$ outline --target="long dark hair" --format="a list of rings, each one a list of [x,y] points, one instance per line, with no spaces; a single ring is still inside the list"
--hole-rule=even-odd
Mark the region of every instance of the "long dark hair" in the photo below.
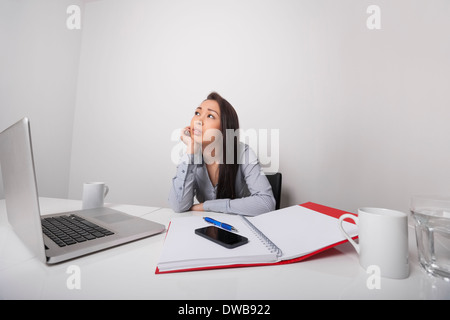
[[[239,120],[236,111],[230,103],[216,92],[212,92],[207,96],[206,100],[213,100],[218,103],[220,110],[221,129],[223,140],[223,160],[219,165],[219,174],[216,199],[232,199],[236,198],[235,185],[237,172],[239,167],[237,159],[237,149],[239,141],[238,133],[239,125]],[[233,149],[233,163],[227,163],[226,157],[231,151],[231,146]],[[233,129],[234,131],[233,139],[227,139],[227,129]]]

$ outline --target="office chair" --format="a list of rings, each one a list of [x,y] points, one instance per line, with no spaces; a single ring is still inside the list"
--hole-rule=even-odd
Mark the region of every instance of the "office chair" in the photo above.
[[[266,176],[268,180],[271,185],[274,197],[276,201],[276,209],[277,211],[280,207],[281,190],[282,182],[282,174],[278,172],[277,173],[269,174],[271,173],[266,174]]]

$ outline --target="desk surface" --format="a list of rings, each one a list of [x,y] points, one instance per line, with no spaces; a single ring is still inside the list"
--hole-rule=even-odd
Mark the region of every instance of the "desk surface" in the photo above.
[[[213,270],[155,275],[155,268],[163,246],[165,233],[56,265],[48,266],[42,263],[29,252],[12,230],[7,220],[4,200],[0,200],[0,299],[212,299],[234,300],[261,299],[423,299],[450,299],[450,283],[426,274],[417,261],[417,253],[413,228],[409,227],[410,256],[411,266],[410,275],[407,279],[399,280],[381,278],[380,289],[369,289],[367,283],[370,276],[359,264],[356,252],[350,244],[346,243],[321,253],[302,262],[285,265]],[[172,216],[179,215],[167,208],[107,204],[112,208],[164,224],[166,228]],[[42,214],[81,209],[81,201],[44,198],[40,198]],[[81,289],[69,289],[66,282],[72,273],[67,269],[73,265],[79,266]],[[191,215],[196,213],[183,213],[182,215]]]

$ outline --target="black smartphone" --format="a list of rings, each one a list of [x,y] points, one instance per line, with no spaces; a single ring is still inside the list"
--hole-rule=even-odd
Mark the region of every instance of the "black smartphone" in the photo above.
[[[195,230],[196,234],[201,236],[223,246],[230,249],[246,244],[249,240],[247,238],[240,235],[236,234],[215,226],[207,226],[209,227],[200,228]]]

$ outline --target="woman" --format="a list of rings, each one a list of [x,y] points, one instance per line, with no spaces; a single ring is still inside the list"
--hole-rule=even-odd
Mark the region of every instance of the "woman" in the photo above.
[[[181,139],[187,146],[187,150],[177,168],[176,175],[173,179],[169,198],[169,202],[174,212],[195,211],[211,211],[254,216],[263,213],[275,210],[275,201],[271,187],[265,175],[261,173],[261,169],[257,158],[253,151],[246,145],[239,142],[237,135],[239,127],[239,122],[237,114],[231,104],[214,91],[200,105],[195,111],[190,125],[182,130]],[[194,197],[198,200],[199,204],[194,204]]]

